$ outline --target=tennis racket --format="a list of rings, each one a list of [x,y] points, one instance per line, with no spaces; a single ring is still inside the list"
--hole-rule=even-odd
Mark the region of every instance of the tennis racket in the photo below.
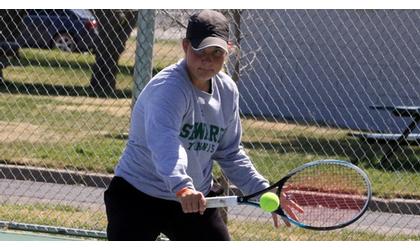
[[[359,219],[367,209],[372,195],[370,181],[367,175],[363,170],[351,163],[339,160],[320,160],[307,163],[293,170],[280,180],[269,187],[253,194],[245,196],[236,196],[214,197],[206,198],[207,202],[207,208],[223,207],[241,205],[248,205],[260,207],[258,199],[261,195],[267,192],[275,192],[280,198],[280,206],[274,212],[297,226],[307,229],[318,230],[330,230],[342,228],[349,225]]]

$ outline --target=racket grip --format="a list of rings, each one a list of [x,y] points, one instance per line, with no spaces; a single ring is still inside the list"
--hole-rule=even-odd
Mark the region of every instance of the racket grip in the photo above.
[[[238,205],[238,196],[224,196],[220,197],[210,197],[206,198],[206,207],[208,208],[212,208],[225,207],[234,206]]]

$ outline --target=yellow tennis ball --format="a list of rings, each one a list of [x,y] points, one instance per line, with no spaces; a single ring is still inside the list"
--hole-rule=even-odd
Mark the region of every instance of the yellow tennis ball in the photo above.
[[[260,198],[260,206],[264,211],[268,212],[272,212],[277,210],[280,204],[280,202],[279,198],[276,194],[271,192],[266,192],[268,193],[264,193]]]

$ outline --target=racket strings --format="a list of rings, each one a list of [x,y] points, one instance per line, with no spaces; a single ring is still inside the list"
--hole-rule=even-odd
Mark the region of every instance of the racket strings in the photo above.
[[[295,210],[287,209],[289,218],[296,218],[297,222],[306,225],[318,227],[328,227],[343,224],[355,218],[363,209],[368,199],[367,193],[368,185],[363,177],[355,169],[332,164],[325,164],[314,167],[306,168],[289,178],[285,185],[285,193],[283,195],[292,202],[301,207],[304,211],[302,214]],[[281,204],[283,206],[289,204]]]

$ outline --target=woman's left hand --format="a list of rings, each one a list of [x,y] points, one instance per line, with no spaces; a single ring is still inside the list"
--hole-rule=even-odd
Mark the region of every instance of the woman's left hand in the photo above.
[[[283,187],[282,191],[280,195],[280,205],[283,210],[288,216],[294,220],[298,221],[299,219],[294,210],[295,210],[300,213],[304,213],[304,209],[291,199],[289,197],[286,192],[289,190],[287,187]],[[273,222],[275,228],[279,228],[280,226],[279,220],[278,218],[278,214],[274,213],[272,213]],[[286,226],[290,227],[291,223],[286,219],[282,217],[283,220],[286,225]]]

